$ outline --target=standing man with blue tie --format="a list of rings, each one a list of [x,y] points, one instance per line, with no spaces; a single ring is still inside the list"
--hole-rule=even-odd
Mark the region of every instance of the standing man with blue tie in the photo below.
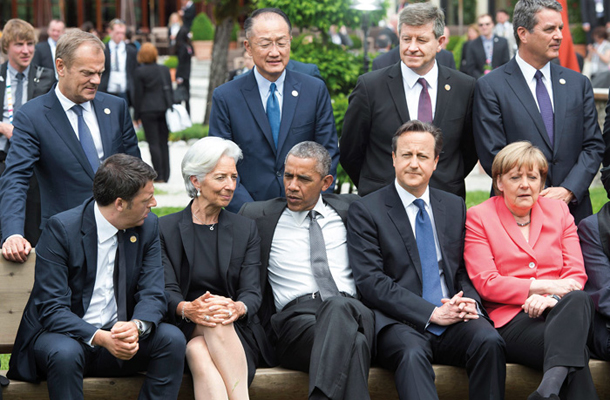
[[[490,177],[493,158],[508,143],[525,140],[529,141],[543,152],[549,164],[546,188],[539,194],[544,197],[558,199],[567,203],[576,223],[593,213],[588,189],[600,166],[604,149],[604,143],[601,133],[590,80],[579,73],[550,62],[558,56],[564,27],[561,15],[562,6],[554,0],[520,0],[514,8],[513,22],[518,48],[516,56],[507,63],[478,80],[475,89],[473,113],[473,123],[476,148],[481,164]]]
[[[132,46],[127,46],[125,42],[126,26],[125,22],[119,19],[113,19],[109,25],[109,35],[111,39],[108,43],[104,51],[105,61],[104,69],[99,86],[99,91],[109,93],[122,98],[126,100],[130,104],[134,103],[132,97],[135,93],[134,80],[134,75],[137,64],[137,50]]]
[[[466,272],[463,259],[466,208],[463,200],[457,196],[429,186],[430,178],[437,166],[443,143],[441,131],[432,125],[414,119],[399,127],[392,140],[392,157],[396,178],[387,186],[352,203],[349,209],[347,221],[347,240],[349,260],[362,301],[374,311],[378,362],[395,373],[396,387],[401,400],[437,399],[432,362],[465,367],[469,378],[469,398],[473,400],[484,399],[504,399],[505,375],[504,341],[484,315],[481,300]]]
[[[78,30],[74,30],[64,35],[57,44],[56,63],[59,82],[50,92],[24,104],[14,118],[14,127],[10,150],[7,156],[5,172],[0,180],[0,218],[2,230],[2,252],[5,259],[24,263],[32,246],[24,237],[25,200],[30,178],[35,171],[40,186],[42,219],[41,229],[51,216],[76,206],[91,196],[93,177],[101,161],[116,153],[125,153],[140,157],[137,140],[125,100],[97,92],[104,66],[104,44],[94,35]]]
[[[288,152],[295,144],[305,141],[315,141],[327,149],[332,159],[331,175],[335,177],[339,157],[336,131],[330,97],[322,80],[286,69],[290,56],[291,31],[292,27],[288,18],[281,10],[273,8],[255,10],[244,24],[246,39],[244,43],[247,52],[252,56],[255,67],[242,78],[225,83],[216,89],[213,94],[209,134],[231,140],[238,144],[244,153],[244,158],[238,165],[239,181],[233,199],[227,209],[236,213],[245,202],[266,200],[284,196],[283,176],[285,159]],[[330,185],[327,192],[332,192],[334,185]]]

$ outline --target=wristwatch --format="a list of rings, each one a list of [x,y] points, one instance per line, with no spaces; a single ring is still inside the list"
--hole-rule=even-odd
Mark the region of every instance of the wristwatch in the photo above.
[[[143,322],[137,319],[134,319],[132,320],[136,326],[138,332],[138,336],[141,337],[144,333],[144,327]]]
[[[554,299],[558,302],[562,299],[558,296],[559,295],[554,294],[553,293],[550,297]]]

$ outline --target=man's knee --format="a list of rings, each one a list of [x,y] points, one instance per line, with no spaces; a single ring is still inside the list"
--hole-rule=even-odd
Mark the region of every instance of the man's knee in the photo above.
[[[163,348],[168,350],[177,359],[184,359],[186,348],[186,340],[184,334],[176,326],[165,323],[160,323],[154,333],[154,341],[156,344],[155,348]]]
[[[82,344],[76,340],[64,335],[58,334],[43,334],[39,336],[34,346],[37,364],[41,367],[45,367],[47,371],[54,369],[66,374],[72,373],[79,371],[82,375],[85,365],[85,353]]]

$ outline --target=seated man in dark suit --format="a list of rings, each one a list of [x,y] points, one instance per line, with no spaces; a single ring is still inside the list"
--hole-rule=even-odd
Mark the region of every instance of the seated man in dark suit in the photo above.
[[[263,281],[268,281],[259,315],[268,331],[268,335],[276,341],[276,355],[281,366],[309,373],[309,399],[368,399],[368,375],[373,345],[373,313],[357,299],[357,293],[347,255],[345,220],[349,204],[358,197],[354,195],[320,194],[331,185],[333,178],[330,174],[331,158],[327,150],[318,143],[307,141],[294,146],[286,157],[284,179],[286,198],[279,198],[263,202],[245,203],[240,212],[256,221],[261,239],[261,257]]]
[[[83,376],[125,376],[148,370],[140,394],[140,399],[176,399],[181,385],[186,344],[184,336],[177,327],[160,322],[166,309],[164,290],[164,270],[162,266],[157,217],[149,211],[156,205],[153,183],[156,174],[152,168],[136,157],[119,154],[107,159],[97,171],[93,185],[93,197],[77,207],[52,217],[45,228],[37,248],[35,283],[18,331],[8,373],[8,378],[35,382],[46,378],[50,400],[83,399]]]
[[[604,360],[610,360],[610,203],[606,203],[599,212],[584,219],[578,224],[578,232],[588,278],[584,290],[591,295],[597,311],[594,318],[593,335],[589,339],[588,347],[593,357]]]
[[[443,140],[439,128],[413,119],[401,126],[392,139],[392,158],[397,178],[391,184],[351,204],[348,214],[347,235],[349,259],[362,300],[375,314],[375,329],[377,341],[377,359],[381,365],[395,372],[395,381],[400,399],[437,399],[432,362],[465,367],[469,377],[470,399],[500,399],[504,397],[505,375],[504,341],[482,313],[481,301],[466,272],[463,260],[466,208],[462,199],[452,194],[429,187],[430,178],[438,162]]]

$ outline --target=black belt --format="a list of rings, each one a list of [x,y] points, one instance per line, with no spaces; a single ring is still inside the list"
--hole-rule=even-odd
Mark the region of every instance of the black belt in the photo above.
[[[321,299],[318,301],[322,301],[319,292],[314,292],[316,293],[312,293],[300,296],[287,303],[282,310],[283,311],[296,304],[308,301],[316,300],[317,299]],[[340,292],[340,295],[344,297],[355,298],[354,296],[345,292]]]

